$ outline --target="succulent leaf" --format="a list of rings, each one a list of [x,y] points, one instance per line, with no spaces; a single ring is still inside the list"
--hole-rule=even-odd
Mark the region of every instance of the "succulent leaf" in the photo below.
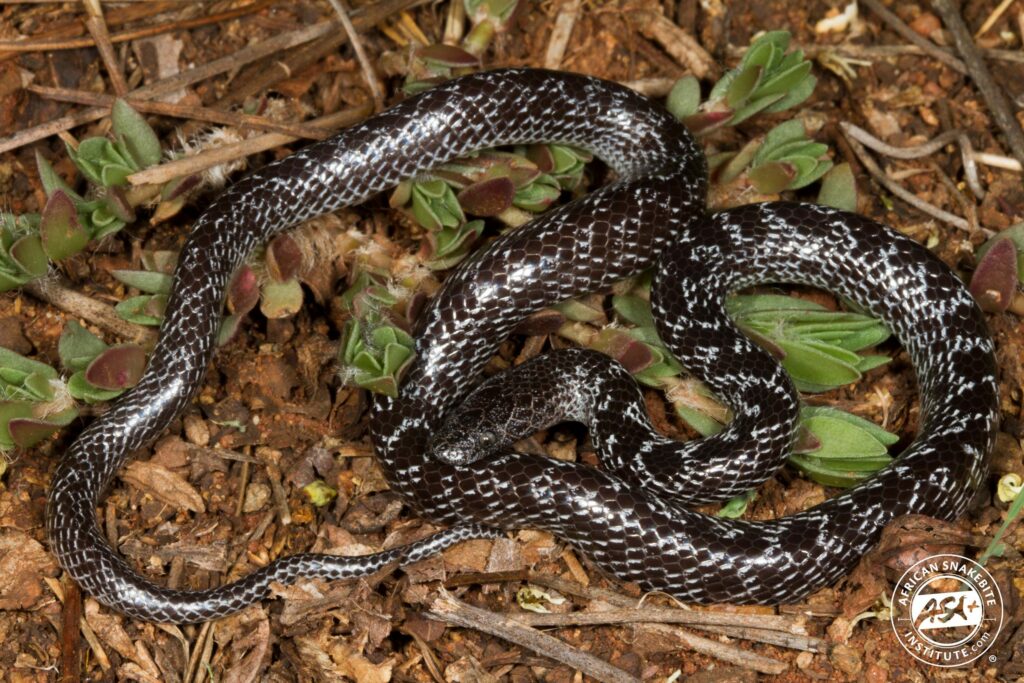
[[[82,250],[90,239],[89,232],[82,226],[74,200],[61,189],[56,189],[49,197],[41,215],[39,229],[42,247],[46,255],[53,260],[59,260],[76,254]]]
[[[162,150],[158,137],[142,115],[137,112],[126,102],[122,99],[118,98],[112,106],[112,129],[126,156],[130,157],[136,170],[140,170],[159,163],[162,157]]]
[[[108,348],[107,344],[76,321],[69,320],[62,331],[58,344],[58,354],[64,367],[74,372],[85,370],[96,357]]]

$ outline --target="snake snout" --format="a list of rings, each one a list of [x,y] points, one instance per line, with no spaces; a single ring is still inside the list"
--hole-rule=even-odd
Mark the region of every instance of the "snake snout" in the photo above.
[[[480,459],[484,454],[475,449],[469,439],[453,439],[444,434],[439,434],[432,439],[430,445],[431,456],[437,460],[452,465],[468,465]]]

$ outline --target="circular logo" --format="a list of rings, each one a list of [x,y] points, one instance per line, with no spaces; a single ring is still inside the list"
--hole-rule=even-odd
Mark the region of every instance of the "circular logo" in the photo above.
[[[958,555],[940,554],[923,559],[908,569],[897,583],[892,596],[891,622],[898,640],[911,655],[927,664],[946,667],[962,666],[978,659],[992,646],[1003,624],[1004,618],[1002,596],[996,583],[986,569],[972,560]]]

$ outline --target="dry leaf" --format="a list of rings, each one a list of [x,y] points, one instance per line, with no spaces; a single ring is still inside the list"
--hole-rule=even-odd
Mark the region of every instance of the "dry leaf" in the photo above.
[[[108,646],[120,654],[124,659],[135,661],[136,657],[134,643],[122,626],[120,616],[101,611],[99,603],[91,598],[87,598],[84,607],[84,616],[89,626],[100,639]]]
[[[237,663],[226,670],[222,679],[224,683],[249,683],[255,681],[264,667],[264,659],[270,645],[270,624],[265,612],[257,606],[253,606],[236,616],[240,625],[249,629],[247,634],[235,640],[232,644],[232,649],[236,655],[242,652],[246,652]]]
[[[378,664],[374,664],[356,650],[344,639],[338,639],[330,651],[331,657],[337,664],[340,671],[360,683],[388,683],[391,679],[395,658],[391,657]]]
[[[45,550],[42,545],[25,533],[15,530],[1,530],[0,535],[0,610],[30,609],[36,606],[44,592],[43,577],[48,576],[56,576],[58,569],[56,562]]]
[[[199,513],[205,512],[205,504],[199,492],[181,476],[161,465],[142,461],[134,461],[125,466],[121,473],[121,479],[127,483],[143,490],[155,498],[176,507]]]

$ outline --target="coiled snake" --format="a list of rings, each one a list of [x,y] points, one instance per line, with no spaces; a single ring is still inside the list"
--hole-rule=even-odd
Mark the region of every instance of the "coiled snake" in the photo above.
[[[66,572],[96,599],[131,616],[152,621],[197,622],[231,613],[265,596],[271,581],[289,582],[299,577],[345,578],[365,574],[395,560],[413,561],[466,538],[495,536],[503,529],[526,527],[548,530],[584,552],[613,576],[690,601],[764,603],[793,600],[837,579],[873,544],[884,524],[899,514],[920,513],[950,519],[961,514],[986,473],[986,458],[994,436],[997,404],[993,346],[979,310],[954,274],[920,245],[861,216],[810,205],[777,202],[706,214],[706,166],[699,146],[677,121],[644,98],[616,84],[573,74],[511,68],[461,77],[404,101],[379,115],[251,174],[222,194],[198,220],[180,258],[160,338],[141,382],[80,434],[52,477],[47,525],[53,551]],[[556,141],[589,149],[616,171],[618,180],[497,239],[451,274],[417,325],[417,358],[397,399],[377,398],[371,427],[378,459],[392,486],[420,515],[452,528],[409,546],[361,558],[301,554],[277,560],[237,582],[193,593],[163,588],[138,575],[108,544],[96,524],[97,501],[129,453],[157,437],[197,392],[210,359],[228,279],[252,249],[278,231],[336,208],[351,205],[449,159],[492,145]],[[430,439],[448,409],[470,390],[483,363],[528,313],[601,287],[657,264],[652,305],[662,339],[694,373],[707,380],[737,415],[729,429],[706,443],[715,466],[695,477],[727,487],[734,480],[747,486],[768,476],[789,449],[798,400],[788,380],[766,353],[738,334],[721,306],[728,291],[764,281],[800,282],[829,289],[872,311],[899,337],[915,364],[921,395],[920,434],[895,462],[859,486],[806,512],[766,523],[704,516],[614,473],[574,463],[508,452],[460,467],[430,457]]]

